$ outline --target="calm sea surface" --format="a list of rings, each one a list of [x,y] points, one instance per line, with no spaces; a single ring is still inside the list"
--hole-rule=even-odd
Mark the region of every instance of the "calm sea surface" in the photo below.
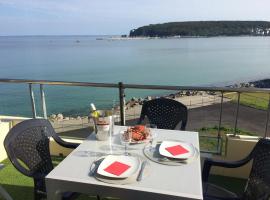
[[[120,81],[126,83],[149,84],[182,85],[219,85],[236,82],[240,80],[248,80],[269,77],[270,73],[270,37],[233,37],[169,39],[134,40],[98,40],[93,36],[44,36],[42,37],[0,37],[0,78],[44,79],[51,80],[101,82],[116,83]],[[116,89],[110,89],[50,86],[45,86],[48,114],[55,113],[78,114],[87,113],[91,101],[99,107],[109,106],[113,104],[113,100],[117,100],[118,94]],[[0,84],[0,115],[18,115],[31,116],[31,110],[28,85]],[[127,96],[143,97],[149,94],[161,94],[165,91],[126,90]],[[37,107],[40,115],[40,103],[38,86],[35,90]]]

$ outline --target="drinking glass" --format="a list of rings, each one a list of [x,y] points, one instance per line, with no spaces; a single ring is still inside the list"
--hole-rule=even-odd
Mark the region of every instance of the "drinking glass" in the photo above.
[[[127,130],[122,132],[120,134],[121,143],[124,144],[125,148],[125,155],[128,155],[127,149],[127,145],[130,144],[131,140],[132,142],[132,133],[131,131],[127,131],[131,128],[129,127],[127,127]]]
[[[110,122],[111,122],[110,126],[111,125],[110,134],[111,138],[114,133],[115,118],[116,112],[116,104],[114,99],[112,103],[111,115]]]
[[[150,135],[151,134],[149,142],[150,142],[150,152],[151,152],[155,151],[156,143],[155,145],[154,141],[157,136],[157,134],[155,130],[150,130],[153,129],[157,129],[157,125],[155,124],[146,124],[146,129],[147,127],[150,131]]]

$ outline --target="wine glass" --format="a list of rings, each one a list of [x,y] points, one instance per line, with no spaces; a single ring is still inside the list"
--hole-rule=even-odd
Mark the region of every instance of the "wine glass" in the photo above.
[[[123,154],[128,155],[129,155],[127,151],[127,145],[131,143],[132,139],[132,132],[130,131],[130,127],[127,127],[127,130],[120,132],[120,135],[121,143],[124,144],[125,148],[125,153]]]
[[[155,150],[156,144],[154,144],[154,140],[157,136],[157,134],[155,130],[150,130],[153,129],[157,129],[157,125],[155,124],[147,124],[145,125],[150,131],[150,141],[149,139],[150,145],[150,152],[156,151]]]

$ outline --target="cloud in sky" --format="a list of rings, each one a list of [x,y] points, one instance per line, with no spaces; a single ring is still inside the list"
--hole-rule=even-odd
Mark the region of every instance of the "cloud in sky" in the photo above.
[[[218,20],[265,20],[270,21],[270,14],[269,10],[270,4],[270,0],[175,0],[111,0],[107,1],[101,0],[0,0],[0,35],[10,35],[41,34],[45,35],[62,34],[119,34],[128,33],[130,29],[145,25],[152,23],[161,23],[171,21]]]

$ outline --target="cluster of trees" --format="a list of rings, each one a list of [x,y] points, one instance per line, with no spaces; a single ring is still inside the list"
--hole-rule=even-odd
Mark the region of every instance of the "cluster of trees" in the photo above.
[[[229,36],[252,35],[266,35],[270,36],[270,22],[262,21],[196,21],[192,22],[173,22],[161,24],[152,24],[134,29],[130,31],[130,37],[137,37],[141,36],[148,37],[163,37],[184,36],[196,37],[203,36],[201,37],[224,36]]]
[[[253,84],[255,87],[260,88],[270,88],[270,79],[263,79],[265,80],[261,80],[252,82],[250,83]]]

